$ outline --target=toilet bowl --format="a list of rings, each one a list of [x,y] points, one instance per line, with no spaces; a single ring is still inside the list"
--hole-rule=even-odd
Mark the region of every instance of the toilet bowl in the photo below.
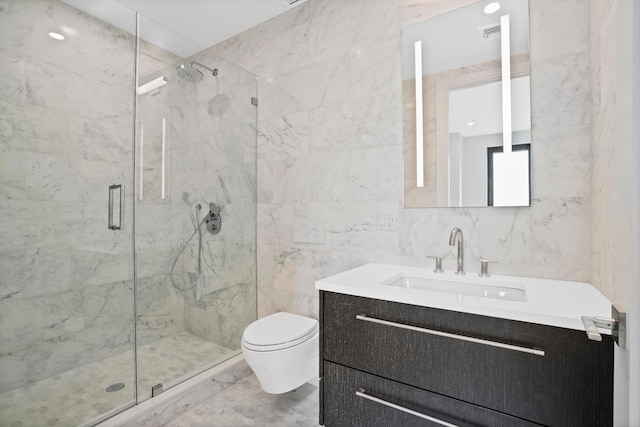
[[[319,364],[319,328],[317,320],[311,318],[284,312],[279,312],[257,320],[249,325],[244,331],[241,344],[242,350],[245,360],[256,375],[263,390],[272,394],[278,394],[290,391],[318,376]]]

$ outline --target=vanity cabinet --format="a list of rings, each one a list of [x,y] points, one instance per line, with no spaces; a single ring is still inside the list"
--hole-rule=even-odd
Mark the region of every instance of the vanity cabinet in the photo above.
[[[609,335],[599,342],[587,340],[586,332],[524,322],[321,291],[320,377],[320,423],[326,426],[399,426],[427,425],[492,426],[608,426],[613,424],[613,341]]]

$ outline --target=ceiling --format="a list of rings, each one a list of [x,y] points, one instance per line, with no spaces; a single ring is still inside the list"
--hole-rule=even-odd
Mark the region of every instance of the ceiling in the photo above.
[[[132,10],[141,13],[140,28],[141,38],[184,58],[188,57],[287,11],[308,0],[299,0],[290,5],[288,0],[88,0],[61,0],[84,12],[130,33],[135,33],[135,28]]]

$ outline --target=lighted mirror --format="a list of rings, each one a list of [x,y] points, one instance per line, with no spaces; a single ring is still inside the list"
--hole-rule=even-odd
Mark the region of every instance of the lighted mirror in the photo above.
[[[402,38],[404,125],[404,207],[471,207],[494,206],[529,206],[531,197],[531,134],[528,0],[502,0],[497,11],[486,13],[487,6],[497,2],[484,0],[427,19],[404,28]],[[511,60],[502,62],[503,57]]]

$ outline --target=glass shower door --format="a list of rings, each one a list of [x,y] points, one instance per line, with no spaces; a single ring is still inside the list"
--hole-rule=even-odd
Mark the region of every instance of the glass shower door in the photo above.
[[[140,20],[139,85],[145,88],[138,94],[136,124],[136,212],[138,401],[151,397],[153,387],[160,384],[166,389],[239,353],[241,336],[244,329],[256,316],[256,108],[252,101],[257,95],[257,82],[254,75],[215,55],[143,16]],[[160,46],[148,42],[156,34],[163,34],[166,43]]]
[[[0,426],[82,426],[134,403],[132,239],[132,143],[135,37],[57,0],[3,1],[0,13],[0,236]],[[124,13],[125,20],[134,28],[135,13],[107,0],[103,4]],[[110,195],[113,202],[113,227],[108,228]]]

